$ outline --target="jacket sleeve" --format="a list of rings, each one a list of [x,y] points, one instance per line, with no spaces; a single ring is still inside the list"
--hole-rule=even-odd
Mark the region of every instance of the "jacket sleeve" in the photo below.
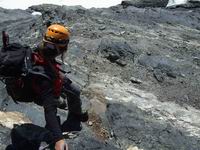
[[[54,92],[52,83],[48,80],[43,78],[41,79],[37,79],[37,81],[35,81],[39,83],[39,91],[41,92],[40,95],[40,99],[42,102],[43,108],[44,106],[44,111],[46,123],[46,128],[51,131],[54,137],[55,141],[55,142],[59,140],[63,139],[62,133],[59,121],[57,119],[57,101],[58,101],[55,97],[53,93]]]

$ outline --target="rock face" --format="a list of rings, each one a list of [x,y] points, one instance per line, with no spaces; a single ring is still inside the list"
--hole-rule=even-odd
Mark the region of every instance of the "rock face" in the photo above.
[[[95,9],[88,9],[78,6],[70,7],[66,6],[46,5],[31,6],[28,10],[10,10],[0,9],[0,30],[6,29],[10,36],[11,41],[19,42],[30,45],[33,48],[41,41],[43,32],[50,23],[55,22],[61,22],[68,26],[72,33],[68,51],[63,68],[67,71],[71,71],[68,75],[73,81],[81,86],[82,90],[83,107],[88,108],[89,106],[90,119],[88,123],[83,124],[83,130],[79,132],[77,137],[73,139],[67,138],[70,149],[102,149],[151,150],[153,149],[158,150],[162,149],[169,150],[174,149],[193,150],[200,149],[200,105],[199,101],[200,93],[200,50],[200,46],[199,42],[200,36],[200,26],[199,22],[200,10],[199,8],[188,9],[182,8],[173,9],[155,8],[159,6],[165,7],[166,1],[125,1],[120,5],[114,6],[109,8]],[[11,112],[16,111],[21,113],[37,126],[35,129],[36,136],[45,124],[43,109],[35,104],[16,104],[10,99],[6,93],[5,86],[1,83],[0,98],[0,107],[2,116]],[[0,149],[4,149],[12,142],[11,131],[5,124],[10,123],[7,115],[2,122],[0,120]],[[19,132],[18,136],[24,135],[25,139],[29,138],[26,133],[27,128],[17,128]],[[67,116],[67,111],[58,110],[63,122]],[[32,11],[39,11],[42,15],[31,16]],[[12,117],[19,118],[16,112]],[[34,141],[35,134],[33,134],[31,141]],[[21,121],[18,119],[17,124]]]
[[[166,7],[166,6],[168,2],[168,0],[124,0],[126,1],[122,1],[121,5],[123,5],[125,7],[131,6],[140,7]]]

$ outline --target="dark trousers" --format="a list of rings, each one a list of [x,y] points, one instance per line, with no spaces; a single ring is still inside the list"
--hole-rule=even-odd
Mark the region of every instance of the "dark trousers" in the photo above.
[[[71,80],[66,77],[65,76],[64,80],[62,92],[63,98],[67,99],[68,109],[70,114],[71,113],[77,115],[78,115],[82,113],[81,105],[80,90],[79,86],[77,84],[73,83],[72,82]]]

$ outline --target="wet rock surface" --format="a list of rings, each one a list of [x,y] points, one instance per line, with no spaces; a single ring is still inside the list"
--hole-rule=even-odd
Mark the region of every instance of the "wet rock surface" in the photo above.
[[[82,90],[83,106],[89,108],[90,118],[89,122],[83,124],[83,130],[79,132],[77,137],[73,139],[67,138],[70,149],[125,149],[129,150],[136,149],[146,150],[157,149],[176,149],[193,150],[200,149],[200,105],[199,101],[200,93],[200,70],[199,66],[200,52],[199,38],[200,40],[199,8],[186,9],[182,8],[173,9],[157,8],[167,3],[164,1],[141,1],[139,8],[135,7],[139,1],[124,2],[122,4],[108,8],[96,9],[88,9],[78,6],[70,7],[66,6],[46,5],[33,6],[26,10],[7,10],[0,8],[0,30],[6,29],[10,36],[11,41],[19,42],[30,45],[33,48],[41,41],[43,32],[48,24],[52,22],[61,22],[70,27],[72,34],[67,55],[63,68],[70,73],[68,75],[75,83],[79,84]],[[34,124],[41,127],[45,126],[44,116],[42,107],[32,103],[24,104],[25,103],[15,104],[6,93],[5,86],[1,83],[0,98],[0,107],[1,113],[6,113],[11,114],[15,111],[20,112]],[[0,122],[0,149],[5,149],[11,142],[11,129],[4,125],[10,121]],[[62,122],[67,118],[67,111],[59,110]],[[42,16],[36,15],[37,16],[30,15],[34,11],[42,12]],[[20,120],[10,122],[20,124]],[[25,131],[19,131],[20,135],[25,133]],[[22,115],[15,114],[17,119]],[[14,115],[5,117],[12,119]]]

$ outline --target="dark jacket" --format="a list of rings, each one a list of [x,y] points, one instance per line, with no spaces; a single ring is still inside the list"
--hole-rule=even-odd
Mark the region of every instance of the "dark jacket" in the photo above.
[[[59,72],[59,67],[55,60],[48,61],[42,58],[38,53],[34,53],[33,56],[33,71],[35,72],[37,71],[42,74],[34,74],[30,76],[31,80],[31,87],[33,92],[34,98],[34,102],[44,107],[44,111],[46,123],[46,128],[50,130],[52,132],[55,139],[55,142],[63,138],[61,129],[60,124],[57,118],[57,112],[58,100],[61,93],[62,87],[62,80],[63,80],[60,73]]]

